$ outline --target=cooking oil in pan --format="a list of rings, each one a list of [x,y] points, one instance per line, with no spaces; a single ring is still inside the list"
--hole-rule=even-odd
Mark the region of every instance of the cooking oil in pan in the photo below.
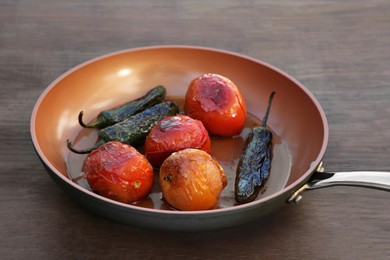
[[[221,165],[224,168],[228,181],[227,187],[223,191],[220,197],[219,206],[223,208],[236,205],[234,197],[234,187],[237,165],[244,148],[247,137],[253,127],[260,125],[261,121],[252,114],[248,113],[246,123],[240,135],[232,138],[212,138],[212,155]],[[260,192],[257,198],[257,200],[268,196],[279,191],[284,188],[290,176],[291,164],[291,156],[287,145],[275,132],[270,129],[273,134],[272,145],[272,150],[271,171],[270,176],[265,185]]]
[[[260,125],[261,121],[253,115],[248,112],[246,123],[244,128],[240,135],[230,138],[225,138],[211,137],[211,155],[220,163],[224,170],[228,181],[227,187],[222,191],[219,202],[218,208],[233,207],[236,203],[234,197],[234,185],[237,165],[245,144],[247,136],[253,127]],[[261,199],[277,192],[284,188],[289,178],[291,167],[291,156],[287,145],[275,132],[270,129],[273,133],[271,171],[270,176],[260,193],[257,199]],[[83,176],[82,167],[87,155],[73,153],[69,152],[66,159],[67,169],[69,178],[86,189],[91,190],[87,182]],[[154,186],[148,197],[133,204],[143,207],[167,210],[171,210],[170,206],[165,203],[161,197],[161,191],[158,182],[158,170],[156,170]],[[97,130],[91,129],[82,129],[74,142],[75,147],[88,147],[94,144],[98,137]],[[182,100],[177,99],[172,99],[182,107]],[[142,147],[137,148],[142,152]]]

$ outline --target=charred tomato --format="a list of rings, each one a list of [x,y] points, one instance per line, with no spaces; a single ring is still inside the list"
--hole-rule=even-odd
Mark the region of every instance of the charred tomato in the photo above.
[[[131,146],[129,145],[114,141],[111,141],[104,144],[90,153],[84,163],[83,168],[85,177],[92,190],[98,194],[117,201],[125,203],[132,203],[148,195],[153,185],[153,168],[144,156]]]
[[[208,153],[211,151],[211,143],[209,135],[202,122],[185,115],[178,115],[174,116],[167,116],[157,123],[157,125],[152,128],[146,139],[144,147],[145,155],[151,164],[156,167],[160,167],[164,160],[174,152],[188,148],[194,148],[202,150]]]
[[[229,79],[221,75],[208,73],[192,80],[187,90],[185,98],[184,111],[187,115],[195,119],[201,120],[208,131],[210,135],[229,137],[239,134],[243,128],[246,120],[246,105],[244,99],[237,86]]]
[[[171,154],[163,163],[159,172],[159,180],[163,197],[168,204],[177,209],[186,211],[201,210],[206,210],[214,208],[218,205],[219,198],[222,191],[227,185],[227,179],[224,171],[220,164],[207,153],[201,150],[188,148]]]

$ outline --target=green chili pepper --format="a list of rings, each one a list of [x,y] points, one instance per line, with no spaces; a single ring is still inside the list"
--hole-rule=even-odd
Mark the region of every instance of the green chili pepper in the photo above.
[[[67,139],[67,147],[73,152],[80,154],[88,153],[105,143],[111,141],[116,141],[128,144],[134,146],[140,145],[145,141],[146,137],[152,128],[162,119],[166,116],[173,116],[180,112],[177,104],[169,101],[165,101],[143,111],[123,121],[99,130],[99,141],[93,146],[89,148],[80,150],[74,148],[71,142]]]
[[[276,92],[272,92],[269,99],[267,110],[261,125],[252,129],[248,137],[243,153],[240,158],[236,172],[235,187],[235,198],[238,203],[247,203],[255,200],[268,178],[270,174],[271,162],[271,156],[272,134],[266,127],[266,124],[270,110],[273,97]]]
[[[84,123],[82,119],[83,115],[83,111],[80,112],[78,117],[79,123],[82,127],[87,128],[98,128],[100,129],[114,124],[122,121],[129,117],[134,115],[154,105],[163,101],[166,95],[166,89],[162,86],[156,86],[156,87],[147,92],[145,95],[137,99],[128,102],[119,107],[114,109],[101,111],[98,115],[96,122],[88,125]]]

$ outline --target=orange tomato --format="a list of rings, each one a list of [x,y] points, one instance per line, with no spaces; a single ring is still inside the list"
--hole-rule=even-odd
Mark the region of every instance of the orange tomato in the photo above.
[[[212,158],[209,154],[201,150],[189,148],[171,154],[163,163],[160,169],[159,178],[161,188],[164,199],[173,207],[180,210],[190,211],[195,210],[205,210],[213,208],[217,205],[221,191],[227,186],[227,180],[224,171],[217,161]]]
[[[184,109],[185,114],[195,119],[201,120],[208,131],[210,135],[229,137],[239,134],[243,128],[246,120],[246,105],[243,97],[236,85],[229,79],[221,75],[208,73],[192,80],[187,90],[185,98]]]
[[[112,141],[104,144],[91,152],[85,161],[83,168],[86,179],[93,191],[105,197],[125,203],[131,203],[147,196],[151,189],[153,184],[153,168],[144,156],[131,146],[116,141]]]
[[[210,153],[211,149],[211,142],[207,131],[201,121],[193,119],[185,115],[177,115],[175,116],[167,116],[157,123],[157,125],[152,128],[146,139],[144,148],[145,152],[145,155],[151,164],[156,167],[160,167],[165,159],[174,152],[187,148],[194,148],[206,151],[206,152]]]

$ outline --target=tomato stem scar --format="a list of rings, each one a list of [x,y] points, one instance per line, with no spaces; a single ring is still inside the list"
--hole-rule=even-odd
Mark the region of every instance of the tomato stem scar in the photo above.
[[[172,181],[173,177],[171,174],[170,174],[166,176],[165,175],[163,179],[166,181]]]
[[[134,181],[133,184],[134,189],[135,188],[139,188],[141,186],[141,182],[139,181]]]

